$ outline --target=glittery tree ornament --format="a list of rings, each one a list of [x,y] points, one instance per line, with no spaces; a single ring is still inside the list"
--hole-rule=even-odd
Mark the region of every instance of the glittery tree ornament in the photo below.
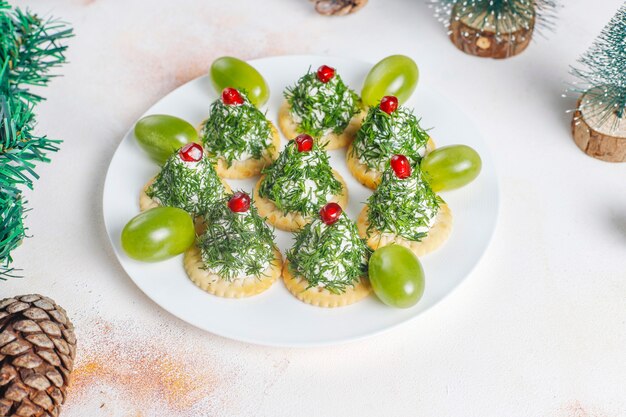
[[[575,142],[584,152],[596,158],[612,162],[626,162],[626,4],[624,4],[603,30],[591,47],[578,61],[579,65],[570,70],[577,80],[569,90],[580,97],[572,119],[572,131]]]
[[[532,38],[534,31],[538,28],[550,28],[554,19],[557,5],[556,0],[434,0],[432,4],[438,19],[448,27],[450,38],[457,48],[471,55],[501,59],[517,55],[527,48]]]

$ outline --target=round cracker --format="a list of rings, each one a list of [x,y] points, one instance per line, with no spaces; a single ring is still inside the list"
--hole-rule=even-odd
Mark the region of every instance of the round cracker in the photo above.
[[[289,268],[289,261],[285,261],[283,269],[283,280],[287,288],[296,298],[305,303],[315,306],[328,308],[345,306],[359,301],[368,296],[371,291],[371,287],[367,278],[361,277],[359,282],[352,287],[348,287],[344,293],[340,294],[333,293],[322,287],[307,288],[309,284],[306,279],[292,274]]]
[[[275,259],[259,278],[252,277],[244,278],[237,278],[230,281],[222,279],[217,275],[206,270],[202,269],[204,265],[200,249],[195,245],[185,252],[184,257],[184,267],[190,280],[201,289],[209,293],[220,297],[229,298],[242,298],[256,295],[266,290],[281,276],[283,264],[281,252],[277,249],[275,251]]]
[[[369,168],[366,164],[362,163],[353,150],[353,145],[350,144],[346,154],[346,162],[349,170],[356,179],[363,185],[373,190],[377,188],[380,182],[383,173],[375,169]],[[433,151],[435,148],[435,144],[430,136],[426,146],[426,154]]]
[[[260,185],[266,176],[262,176],[254,187],[254,202],[260,216],[265,217],[268,223],[281,230],[294,232],[299,230],[312,220],[312,216],[306,216],[300,213],[294,212],[290,212],[286,213],[278,209],[274,202],[259,195]],[[348,188],[343,178],[337,171],[333,170],[333,173],[336,179],[341,182],[343,193],[332,197],[328,202],[335,202],[344,208],[348,205]]]
[[[448,205],[444,203],[440,205],[436,220],[425,238],[420,241],[413,241],[392,233],[382,233],[377,230],[371,230],[368,236],[369,219],[368,221],[368,206],[366,205],[360,213],[357,222],[357,226],[360,236],[365,239],[369,247],[374,250],[393,243],[406,247],[419,257],[436,250],[446,242],[450,235],[452,230],[453,218],[452,213]]]
[[[346,128],[341,134],[331,133],[325,135],[316,140],[321,143],[327,142],[325,150],[333,150],[342,148],[350,144],[356,136],[356,132],[359,130],[367,110],[363,109],[352,118]],[[300,134],[298,130],[298,125],[293,119],[290,113],[290,104],[285,100],[279,110],[278,119],[280,128],[284,136],[289,140],[294,138]]]

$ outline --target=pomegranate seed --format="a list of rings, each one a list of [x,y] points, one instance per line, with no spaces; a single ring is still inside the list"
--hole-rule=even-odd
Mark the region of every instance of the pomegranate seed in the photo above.
[[[229,209],[233,212],[240,213],[248,211],[250,207],[250,198],[248,194],[244,192],[237,192],[229,199],[228,204]]]
[[[194,142],[192,142],[187,144],[179,150],[179,156],[183,161],[188,162],[197,162],[201,160],[203,155],[203,150],[202,146]]]
[[[388,114],[391,114],[397,110],[398,104],[398,99],[394,96],[384,96],[381,100],[379,106],[381,110]]]
[[[405,179],[411,175],[411,166],[409,160],[403,155],[393,155],[391,159],[391,166],[396,176],[401,179]]]
[[[233,88],[228,87],[223,90],[222,95],[222,99],[225,105],[240,105],[244,103],[244,100],[239,91]]]
[[[323,65],[318,68],[317,73],[317,77],[322,83],[326,83],[330,81],[335,75],[335,69],[326,65]]]
[[[306,152],[311,151],[314,141],[312,137],[310,135],[306,134],[299,134],[295,139],[295,144],[296,142],[298,152]]]
[[[334,202],[332,202],[327,204],[321,209],[319,213],[321,219],[325,224],[330,226],[338,221],[342,213],[342,209],[340,205]]]

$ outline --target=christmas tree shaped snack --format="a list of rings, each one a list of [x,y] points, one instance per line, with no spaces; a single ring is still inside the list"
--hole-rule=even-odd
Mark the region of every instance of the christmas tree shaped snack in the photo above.
[[[248,178],[257,175],[277,157],[280,144],[280,138],[274,125],[250,102],[245,93],[232,88],[224,88],[220,98],[213,102],[210,108],[208,119],[204,122],[201,131],[202,141],[206,152],[217,160],[216,171],[222,177],[236,179]]]
[[[384,96],[378,106],[371,107],[346,155],[348,168],[358,181],[369,188],[374,189],[378,186],[382,173],[389,163],[389,158],[395,154],[402,154],[407,156],[412,164],[418,163],[425,154],[433,150],[435,146],[429,135],[419,126],[419,121],[411,111],[404,107],[398,107],[398,99],[394,96]]]
[[[596,158],[611,162],[626,162],[626,5],[623,5],[604,29],[599,37],[579,61],[581,67],[572,69],[572,73],[582,81],[571,90],[581,95],[572,122],[572,131],[575,142],[585,153]]]
[[[537,27],[550,27],[557,4],[556,0],[436,0],[435,15],[448,26],[450,39],[457,48],[466,53],[480,57],[488,57],[500,59],[509,57],[519,54],[527,48]]]
[[[390,167],[384,172],[379,186],[369,198],[367,204],[360,213],[357,223],[360,236],[366,239],[368,246],[374,250],[392,243],[404,246],[412,250],[418,257],[438,249],[448,238],[452,228],[452,215],[449,208],[432,190],[423,177],[418,165],[412,167],[408,159],[402,155],[394,155],[391,159]]]
[[[206,229],[198,238],[196,244],[185,253],[184,266],[189,278],[200,288],[217,296],[229,298],[238,298],[256,295],[266,290],[280,277],[282,269],[282,257],[274,242],[274,233],[259,215],[247,193],[237,192],[219,201],[204,216],[206,223]]]
[[[264,170],[263,175],[255,187],[255,200],[260,214],[267,218],[268,222],[281,230],[292,231],[298,230],[308,223],[323,205],[331,201],[346,206],[348,199],[348,192],[346,184],[340,174],[331,168],[328,154],[318,146],[311,136],[302,133],[287,145],[273,164]]]
[[[284,135],[290,139],[301,133],[306,133],[315,138],[329,150],[345,147],[352,141],[359,127],[364,114],[358,95],[345,84],[334,68],[323,65],[315,72],[309,72],[300,78],[294,86],[287,88],[284,94],[286,99],[279,111],[279,125]]]
[[[298,233],[294,245],[287,253],[283,276],[286,287],[298,299],[306,303],[322,307],[336,307],[351,304],[364,298],[370,293],[370,286],[367,277],[367,265],[371,252],[364,242],[358,235],[354,222],[342,213],[341,206],[336,203],[328,203],[319,211],[319,216]]]
[[[184,210],[196,217],[205,212],[230,189],[218,176],[213,166],[212,161],[205,153],[201,145],[193,142],[184,146],[168,158],[158,175],[147,183],[141,193],[139,202],[141,211],[160,206],[176,207]]]

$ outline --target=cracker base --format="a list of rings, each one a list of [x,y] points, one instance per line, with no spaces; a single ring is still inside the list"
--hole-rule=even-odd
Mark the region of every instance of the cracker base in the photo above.
[[[371,249],[375,250],[381,247],[394,243],[406,247],[412,251],[416,256],[420,257],[436,250],[446,242],[450,235],[452,230],[453,220],[452,212],[447,204],[442,204],[438,213],[436,221],[425,238],[420,241],[413,241],[391,233],[382,233],[377,230],[370,230],[371,234],[368,237],[367,230],[369,226],[367,204],[361,211],[357,220],[357,227],[359,234],[366,242]]]
[[[344,293],[340,294],[335,294],[324,288],[311,288],[307,289],[309,283],[306,279],[299,277],[294,277],[289,268],[289,261],[285,261],[283,269],[283,280],[288,290],[298,299],[303,302],[314,306],[328,308],[339,307],[349,305],[357,302],[368,296],[371,291],[371,287],[368,280],[364,277],[353,287],[348,287]]]
[[[253,296],[269,289],[274,282],[281,276],[283,265],[281,252],[276,249],[274,262],[264,271],[264,275],[259,278],[252,278],[236,279],[230,282],[222,279],[217,275],[209,272],[202,268],[204,264],[202,258],[201,253],[198,247],[195,245],[184,253],[184,267],[190,280],[201,289],[209,293],[220,297],[229,298],[240,298]]]

